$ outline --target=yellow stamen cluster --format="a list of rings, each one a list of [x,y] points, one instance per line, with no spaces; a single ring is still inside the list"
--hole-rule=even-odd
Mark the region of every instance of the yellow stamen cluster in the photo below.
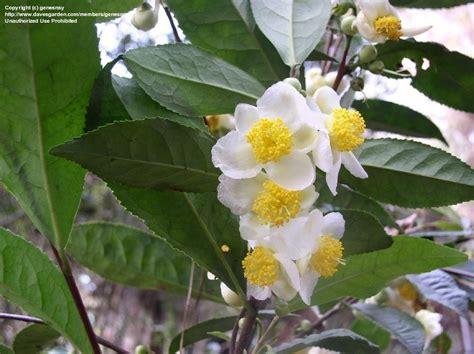
[[[256,122],[246,136],[247,141],[252,147],[256,160],[260,163],[265,163],[275,161],[284,156],[289,154],[292,150],[293,144],[293,137],[291,132],[281,118],[273,120],[263,118]]]
[[[341,108],[338,108],[332,111],[332,119],[328,120],[327,126],[330,136],[331,144],[336,150],[344,152],[345,151],[352,151],[362,144],[365,140],[362,136],[365,128],[365,123],[362,115],[358,112],[353,110],[349,110]]]
[[[401,21],[397,17],[393,16],[384,16],[376,19],[374,23],[374,27],[376,32],[391,40],[398,41],[402,35],[401,30]]]
[[[269,224],[272,226],[280,226],[287,222],[298,214],[300,210],[301,196],[301,191],[290,191],[283,188],[271,181],[268,180],[263,183],[263,189],[253,203],[252,210],[257,216],[260,222],[264,224]]]
[[[278,278],[280,272],[278,262],[271,251],[263,247],[256,247],[253,251],[249,252],[242,262],[242,264],[244,271],[244,275],[248,282],[254,285],[262,287],[268,286],[272,286]]]
[[[312,269],[320,274],[324,277],[330,277],[336,273],[338,264],[342,263],[343,247],[342,243],[328,235],[323,235],[320,240],[320,244],[318,249],[312,256],[311,261],[311,265]]]

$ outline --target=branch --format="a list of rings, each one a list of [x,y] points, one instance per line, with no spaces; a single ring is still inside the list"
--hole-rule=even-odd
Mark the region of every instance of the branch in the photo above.
[[[179,36],[177,29],[173,20],[171,12],[168,6],[164,5],[163,6],[169,22],[171,26],[175,40],[176,42],[181,43],[182,41],[180,37]]]
[[[346,62],[350,47],[352,39],[352,37],[346,37],[347,39],[346,45],[340,64],[335,81],[333,87],[333,89],[337,91],[337,90],[342,79],[346,72]]]
[[[234,352],[230,354],[243,354],[244,350],[248,350],[252,337],[253,331],[261,302],[253,298],[249,299],[249,307],[252,309],[247,311],[242,329],[234,351]]]

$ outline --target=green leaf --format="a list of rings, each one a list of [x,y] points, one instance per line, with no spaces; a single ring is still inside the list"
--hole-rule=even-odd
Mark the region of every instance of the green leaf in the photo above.
[[[82,18],[77,24],[23,25],[0,24],[0,139],[0,180],[16,198],[23,209],[41,233],[45,236],[58,248],[62,249],[67,241],[79,202],[83,184],[84,172],[79,166],[49,155],[48,150],[52,147],[82,133],[86,106],[92,84],[99,67],[96,32],[93,18]],[[90,5],[86,1],[65,0],[59,1],[54,5],[63,5],[70,12],[90,12]],[[34,5],[52,5],[46,1],[40,1]]]
[[[440,1],[426,0],[391,0],[391,4],[395,6],[405,7],[420,8],[448,8],[466,4],[473,3],[473,0],[444,0]]]
[[[54,343],[54,341],[58,339],[60,335],[56,330],[44,324],[33,324],[26,327],[19,332],[16,336],[13,343],[13,349],[16,354],[25,354],[40,353],[49,346]]]
[[[309,61],[330,61],[337,64],[338,60],[330,56],[325,53],[321,52],[317,50],[314,50],[307,58],[306,60]]]
[[[103,12],[122,13],[127,12],[140,5],[143,2],[139,0],[123,0],[119,1],[113,0],[91,0],[92,10],[95,12]],[[110,21],[110,18],[106,18],[107,21]]]
[[[412,82],[413,87],[417,89],[433,100],[457,109],[469,112],[474,112],[474,100],[472,100],[472,93],[474,89],[474,59],[455,51],[450,51],[440,44],[436,43],[428,43],[418,42],[411,40],[400,41],[389,41],[381,45],[377,45],[378,55],[378,59],[383,61],[387,69],[397,70],[401,62],[404,58],[408,58],[417,63],[417,73]],[[424,61],[429,64],[429,68],[423,70],[422,66]]]
[[[391,340],[390,335],[388,332],[376,324],[368,320],[358,319],[352,323],[351,328],[352,331],[366,338],[373,343],[379,346],[381,351],[385,350],[389,345]]]
[[[370,252],[390,247],[393,243],[392,238],[386,234],[381,224],[372,216],[366,212],[351,210],[342,210],[341,212],[345,221],[345,230],[343,238],[341,240],[344,246],[344,257],[348,257],[352,255]]]
[[[246,244],[240,237],[237,218],[217,200],[216,193],[206,193],[196,194],[176,192],[157,192],[157,191],[123,186],[117,183],[109,183],[115,195],[130,212],[141,218],[156,235],[164,239],[173,247],[185,253],[203,268],[213,273],[235,291],[240,292],[236,285],[245,290],[245,282],[242,271],[241,262],[247,252]],[[225,253],[221,252],[221,245],[227,245],[231,251]]]
[[[195,45],[215,55],[240,68],[256,78],[266,86],[286,77],[288,73],[287,67],[282,62],[272,45],[255,29],[255,25],[248,0],[230,0],[224,1],[202,0],[172,0],[168,2],[187,38]]]
[[[50,153],[76,162],[105,180],[119,182],[131,186],[151,188],[161,190],[171,190],[201,192],[208,191],[215,191],[217,187],[219,171],[213,166],[211,159],[211,149],[215,142],[214,138],[208,134],[196,129],[189,128],[171,121],[159,119],[148,119],[136,121],[119,122],[100,128],[55,148]]]
[[[28,313],[40,318],[71,341],[74,346],[83,353],[93,353],[92,349],[78,311],[65,280],[58,268],[49,260],[47,256],[33,245],[4,229],[0,228],[0,292],[6,299],[20,307]]]
[[[421,323],[411,316],[395,308],[376,305],[374,304],[355,304],[351,306],[369,319],[387,331],[399,341],[410,353],[417,354],[421,354],[423,350],[425,340],[424,329]]]
[[[5,345],[1,344],[0,345],[0,354],[14,354],[13,350]]]
[[[431,272],[417,275],[409,275],[406,277],[418,290],[424,297],[430,300],[441,304],[456,312],[461,316],[469,320],[468,303],[468,298],[467,294],[464,290],[460,289],[455,280],[449,275],[447,273],[440,270],[436,270]]]
[[[319,42],[324,34],[331,14],[331,0],[309,1],[299,1],[293,0],[277,3],[271,0],[250,0],[254,17],[259,28],[272,43],[278,51],[285,64],[292,67],[303,63]]]
[[[350,296],[358,298],[366,298],[375,294],[385,287],[388,282],[402,275],[427,272],[438,268],[461,263],[467,258],[464,254],[448,247],[436,244],[429,240],[403,236],[393,237],[393,244],[389,248],[369,253],[350,256],[345,259],[346,265],[340,266],[336,274],[329,278],[320,278],[312,298],[312,305],[323,304],[344,296]],[[292,311],[306,307],[301,301],[293,301],[291,307]]]
[[[191,260],[182,253],[172,248],[163,240],[144,231],[121,224],[96,223],[77,224],[73,229],[66,251],[73,256],[79,263],[107,280],[128,286],[149,289],[161,289],[185,294],[188,288]],[[204,298],[222,303],[217,282],[212,282],[212,286],[207,282],[202,294]],[[198,284],[195,285],[195,294],[199,293]]]
[[[436,354],[448,354],[450,351],[452,345],[452,341],[449,335],[445,332],[444,332],[438,336],[431,342],[431,346],[430,347],[434,349]]]
[[[149,96],[167,108],[178,113],[188,116],[199,116],[215,114],[232,113],[238,103],[254,103],[263,93],[265,89],[256,79],[240,69],[198,48],[184,44],[174,44],[154,47],[149,47],[132,50],[125,54],[125,61],[128,68],[133,74],[138,83]]]
[[[208,335],[215,337],[220,338],[218,339],[223,339],[225,341],[230,341],[231,338],[227,335],[224,333],[220,331],[212,331],[207,333],[210,334]]]
[[[390,132],[410,136],[428,138],[436,138],[444,142],[446,141],[443,136],[435,124],[434,124],[425,116],[407,107],[386,101],[378,100],[367,100],[366,102],[360,101],[354,101],[352,107],[360,112],[364,118],[369,129]]]
[[[291,354],[304,349],[315,346],[329,350],[336,351],[343,354],[363,354],[380,353],[378,347],[364,338],[347,329],[333,329],[318,334],[314,334],[301,338],[295,339],[290,342],[281,344],[277,347],[273,348],[273,352],[277,354]]]
[[[455,204],[474,199],[474,171],[466,164],[445,151],[415,141],[392,139],[375,139],[368,140],[358,149],[354,153],[367,172],[369,177],[364,180],[353,177],[346,171],[341,171],[340,180],[355,189],[379,201],[409,208],[442,206]]]

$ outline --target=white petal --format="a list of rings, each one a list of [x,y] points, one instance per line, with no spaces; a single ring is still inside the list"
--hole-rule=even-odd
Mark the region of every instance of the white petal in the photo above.
[[[324,225],[322,229],[322,234],[331,235],[333,238],[338,239],[342,238],[345,228],[345,221],[341,213],[336,212],[332,212],[324,216]]]
[[[340,98],[335,90],[329,87],[325,86],[318,89],[313,96],[317,105],[322,112],[330,115],[335,108],[340,108]]]
[[[233,179],[221,174],[219,178],[220,182],[217,189],[218,195],[218,200],[232,211],[233,214],[239,215],[243,215],[250,212],[254,201],[262,189],[262,184],[266,179],[264,174],[260,173],[256,177],[247,179]]]
[[[326,173],[326,180],[328,187],[333,195],[337,194],[336,188],[337,189],[338,176],[341,166],[342,161],[341,157],[341,153],[337,152],[338,151],[333,151],[333,158],[334,160],[333,165],[330,170]]]
[[[307,217],[304,216],[295,218],[280,227],[275,227],[270,230],[270,235],[268,238],[268,242],[266,246],[275,252],[284,256],[290,259],[296,260],[304,256],[308,253],[308,245],[306,244],[308,235],[306,229]]]
[[[293,134],[294,149],[301,152],[306,153],[310,152],[316,145],[319,133],[317,129],[314,125],[302,124]]]
[[[433,27],[431,26],[423,26],[419,27],[407,28],[402,28],[401,32],[403,37],[413,37],[423,33],[431,29]]]
[[[393,13],[389,4],[388,0],[357,0],[357,4],[358,4],[361,10],[370,22],[374,22],[378,17],[392,15]]]
[[[214,166],[220,169],[226,176],[236,179],[255,177],[261,170],[261,165],[257,163],[251,145],[247,143],[244,137],[237,131],[231,131],[223,137],[219,139],[212,149],[212,159]]]
[[[266,90],[262,97],[257,102],[257,107],[261,118],[265,118],[272,119],[281,118],[290,129],[299,125],[299,121],[304,114],[304,109],[307,107],[305,98],[292,86],[290,84],[283,82],[278,82]]]
[[[288,282],[291,287],[297,291],[300,289],[300,282],[299,273],[295,263],[282,255],[277,253],[273,256],[279,261],[280,265],[280,269],[282,272],[281,276],[284,280]]]
[[[359,162],[352,152],[343,152],[345,153],[341,153],[342,157],[342,163],[350,173],[354,176],[358,178],[364,179],[368,178],[368,175]]]
[[[277,297],[286,301],[290,301],[291,300],[296,296],[297,292],[287,281],[281,279],[279,280],[278,280],[273,284],[271,288]]]
[[[270,231],[270,226],[263,224],[261,224],[257,218],[253,213],[250,213],[240,217],[239,229],[241,237],[245,240],[261,240],[268,236]]]
[[[310,268],[310,262],[313,254],[309,253],[308,254],[301,258],[296,261],[296,264],[300,275],[302,276],[306,274],[308,272],[312,271]],[[301,286],[301,277],[300,279],[300,288]]]
[[[259,114],[257,108],[253,106],[246,104],[238,104],[236,108],[234,116],[235,116],[235,122],[237,130],[242,134],[246,134],[259,119]]]
[[[302,276],[300,284],[300,295],[304,303],[308,305],[311,305],[311,298],[319,278],[318,274],[312,271],[308,271],[305,275]]]
[[[249,297],[253,297],[258,300],[262,301],[267,299],[272,296],[271,295],[271,289],[268,287],[261,287],[253,285],[248,282],[247,283],[247,294]]]
[[[311,208],[319,196],[319,193],[316,192],[314,185],[312,185],[301,191],[301,197],[300,208],[303,210]]]
[[[327,133],[320,132],[318,135],[318,139],[312,153],[313,160],[316,166],[323,171],[327,173],[331,169],[333,165],[333,156],[329,137]]]
[[[357,16],[353,24],[353,28],[356,27],[361,36],[368,40],[373,42],[382,43],[386,41],[386,37],[376,32],[373,26],[373,21],[369,21],[369,20],[361,10]]]
[[[296,151],[289,155],[282,157],[276,162],[269,163],[265,167],[268,177],[276,183],[289,190],[301,190],[306,188],[314,182],[315,178],[315,169],[311,160],[307,154]]]

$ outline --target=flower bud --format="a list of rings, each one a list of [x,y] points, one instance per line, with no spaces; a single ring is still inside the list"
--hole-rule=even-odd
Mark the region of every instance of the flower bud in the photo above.
[[[245,318],[241,318],[238,323],[239,330],[240,329],[242,329],[245,323]]]
[[[383,62],[379,60],[373,62],[368,66],[368,70],[375,74],[379,74],[382,73],[385,68],[385,66]]]
[[[341,20],[341,31],[346,34],[351,36],[356,34],[357,33],[355,29],[354,28],[353,24],[356,18],[354,15],[347,15],[349,16],[344,16]]]
[[[243,305],[242,301],[238,294],[233,291],[223,283],[221,283],[220,286],[221,294],[225,302],[229,305],[235,307],[239,307]]]
[[[294,87],[297,91],[300,91],[302,88],[300,81],[298,79],[290,77],[283,80],[284,82],[289,84]]]
[[[333,15],[338,16],[342,16],[347,13],[350,9],[355,10],[355,6],[353,1],[349,0],[343,0],[339,2],[339,3],[335,5],[332,11]]]
[[[356,77],[354,78],[353,78],[350,84],[351,89],[356,92],[361,91],[364,89],[364,80],[360,77]]]
[[[152,9],[151,5],[145,2],[138,6],[135,10],[131,22],[133,26],[140,30],[144,31],[148,31],[156,26],[158,19],[158,15],[159,5],[157,2],[154,9]]]
[[[377,55],[377,50],[375,46],[371,45],[366,45],[361,48],[360,53],[359,52],[360,63],[364,64],[369,63],[376,59]]]
[[[302,331],[306,332],[310,331],[312,326],[310,321],[305,319],[301,321],[300,326],[299,326]]]
[[[281,299],[277,299],[275,305],[275,313],[280,317],[286,316],[289,312],[289,307],[287,302]]]
[[[135,354],[151,354],[151,351],[149,349],[142,345],[140,345],[135,348]]]

